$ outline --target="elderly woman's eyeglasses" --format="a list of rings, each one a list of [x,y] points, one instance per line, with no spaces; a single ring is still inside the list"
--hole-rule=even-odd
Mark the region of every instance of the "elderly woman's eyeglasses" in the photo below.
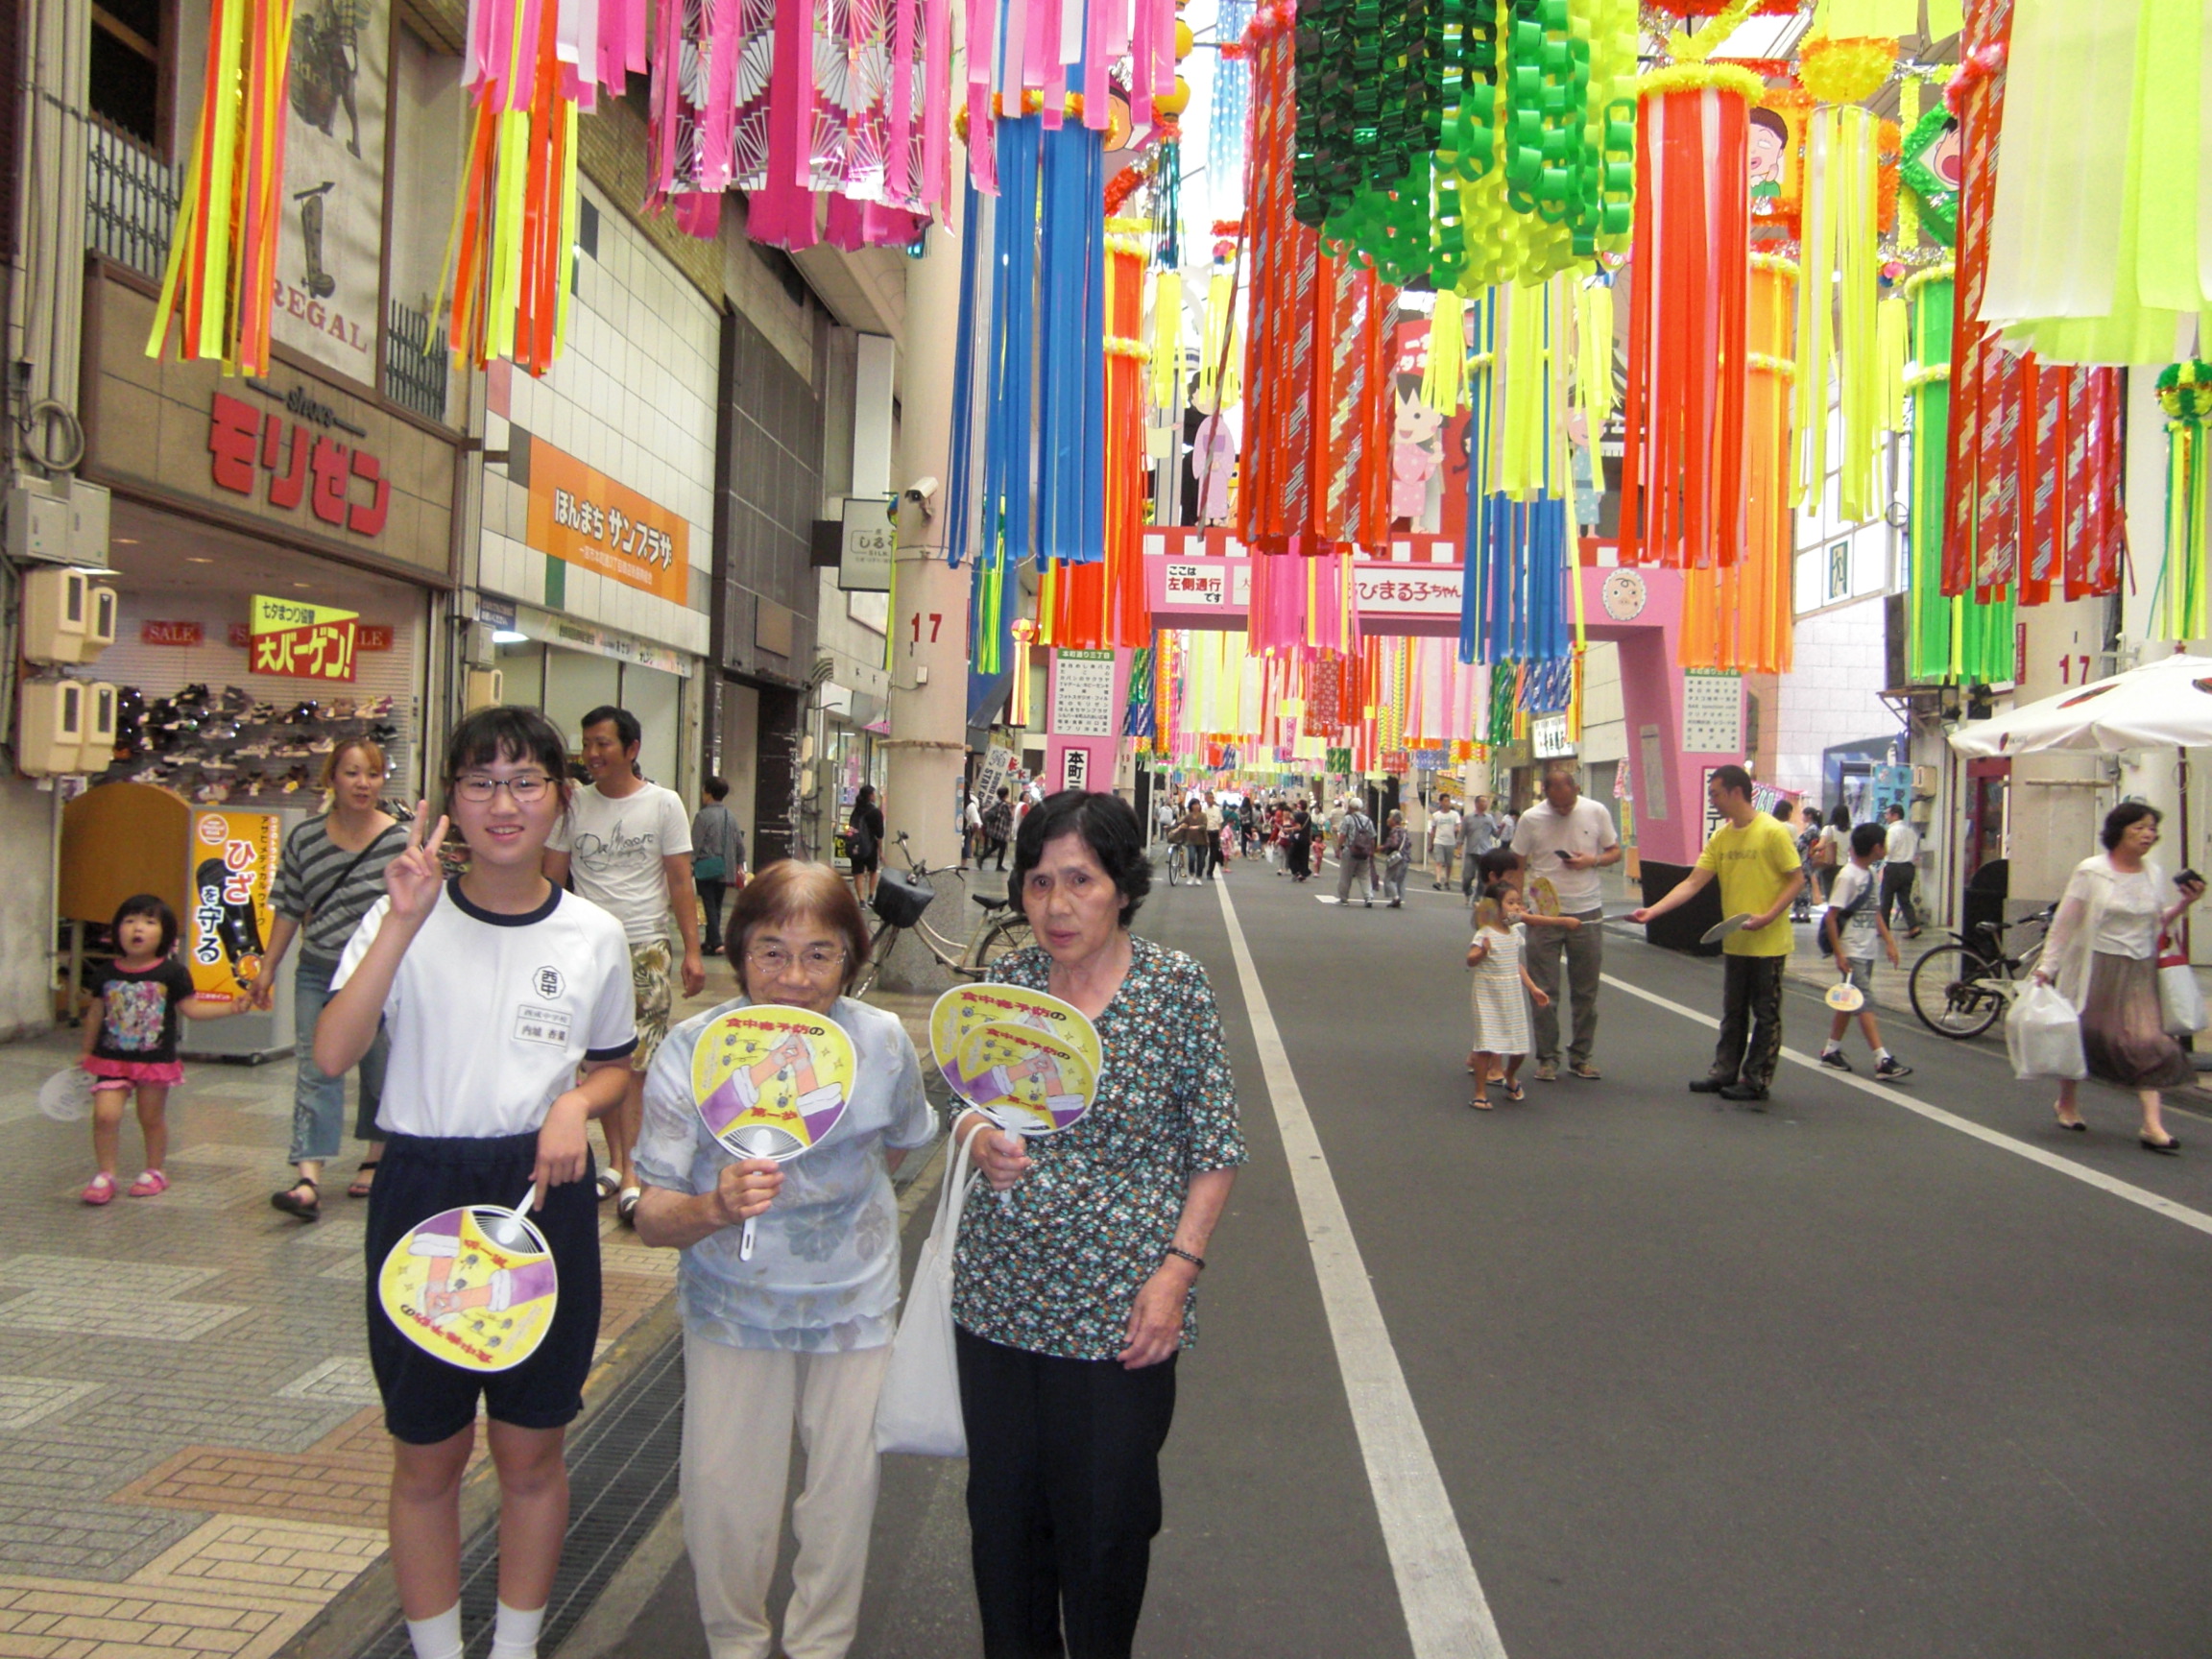
[[[820,975],[842,966],[849,959],[850,951],[842,947],[816,945],[795,953],[781,946],[750,946],[745,952],[746,961],[772,975],[781,974],[796,961],[809,976]]]
[[[454,781],[454,792],[460,799],[475,804],[487,804],[493,800],[500,789],[505,788],[516,803],[523,805],[533,804],[542,799],[551,784],[551,779],[543,773],[528,772],[502,779],[484,774],[466,775]]]

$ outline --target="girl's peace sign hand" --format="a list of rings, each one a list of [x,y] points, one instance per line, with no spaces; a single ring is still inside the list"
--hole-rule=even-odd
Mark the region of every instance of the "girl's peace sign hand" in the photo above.
[[[426,845],[423,832],[427,818],[427,800],[419,803],[405,850],[386,868],[385,878],[393,917],[415,923],[426,917],[433,908],[445,877],[439,855],[448,830],[448,818],[441,816]]]

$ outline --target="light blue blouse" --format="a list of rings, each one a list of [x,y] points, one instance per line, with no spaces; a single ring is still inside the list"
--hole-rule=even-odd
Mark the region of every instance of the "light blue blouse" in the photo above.
[[[785,1182],[774,1205],[757,1220],[754,1259],[739,1261],[740,1227],[730,1227],[683,1250],[679,1277],[681,1307],[690,1331],[737,1348],[828,1353],[886,1345],[895,1334],[898,1286],[898,1212],[883,1151],[926,1145],[936,1134],[935,1114],[925,1098],[919,1056],[895,1014],[841,997],[828,1014],[853,1040],[856,1064],[852,1102],[830,1135],[782,1167]],[[691,1080],[694,1048],[709,1022],[749,1003],[741,997],[678,1024],[663,1042],[648,1072],[637,1166],[645,1184],[692,1196],[710,1191],[732,1158],[707,1131],[694,1103]]]

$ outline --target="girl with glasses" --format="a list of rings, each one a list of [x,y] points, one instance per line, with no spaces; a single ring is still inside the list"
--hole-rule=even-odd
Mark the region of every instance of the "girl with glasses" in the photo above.
[[[867,965],[870,937],[854,893],[829,865],[784,861],[770,865],[739,893],[727,934],[743,995],[673,1028],[648,1073],[637,1164],[643,1186],[635,1224],[644,1243],[678,1249],[687,1374],[681,1475],[685,1528],[709,1650],[716,1654],[782,1652],[832,1659],[847,1652],[855,1629],[877,1489],[876,1406],[896,1328],[899,1223],[889,1173],[935,1134],[917,1052],[897,1016],[845,995]],[[852,1096],[843,1117],[808,1152],[787,1165],[732,1156],[709,1132],[694,1102],[693,1055],[704,1030],[729,1011],[762,1002],[796,1007],[830,1020],[850,1037],[856,1057]],[[767,1599],[781,1540],[794,1423],[806,1452],[806,1484],[792,1509],[798,1554],[781,1641],[772,1643]],[[757,1215],[753,1257],[740,1260],[742,1223]],[[804,1052],[789,1056],[802,1090],[811,1084]]]

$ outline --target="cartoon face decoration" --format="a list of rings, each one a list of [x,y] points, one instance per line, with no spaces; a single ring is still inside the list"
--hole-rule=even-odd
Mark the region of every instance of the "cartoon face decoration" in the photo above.
[[[1904,187],[1911,190],[1919,203],[1921,223],[1934,240],[1948,248],[1956,244],[1959,193],[1963,167],[1959,122],[1940,105],[1927,111],[1904,141],[1900,177]]]
[[[1772,88],[1749,112],[1747,187],[1756,227],[1777,227],[1793,235],[1801,213],[1803,193],[1802,154],[1805,123],[1810,102],[1803,93],[1791,88]]]
[[[1642,575],[1633,569],[1616,569],[1606,577],[1600,590],[1600,603],[1608,617],[1619,622],[1632,621],[1641,615],[1647,602],[1647,587]]]
[[[1396,445],[1434,448],[1445,419],[1421,398],[1418,381],[1409,376],[1402,376],[1399,382],[1394,437]]]

